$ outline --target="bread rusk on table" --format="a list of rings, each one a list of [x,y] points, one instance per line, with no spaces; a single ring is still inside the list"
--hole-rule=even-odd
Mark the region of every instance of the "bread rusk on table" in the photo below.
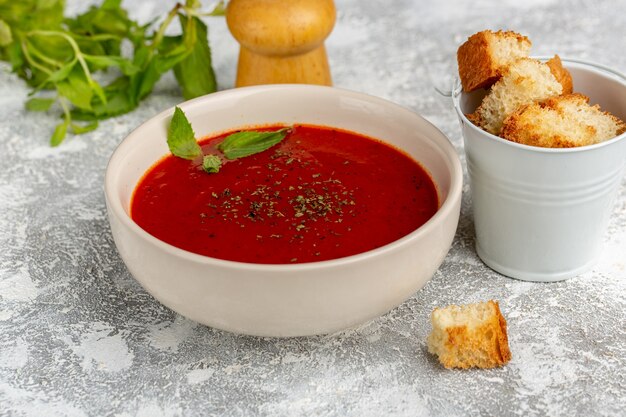
[[[491,300],[487,302],[457,306],[453,305],[443,308],[436,308],[432,313],[431,318],[433,329],[427,340],[429,352],[437,355],[442,365],[447,368],[491,368],[501,366],[507,363],[511,358],[508,342],[506,321],[502,314],[496,301]]]
[[[473,123],[486,131],[495,135],[499,135],[505,118],[523,105],[531,103],[536,100],[542,100],[562,94],[563,87],[551,71],[547,64],[531,58],[521,58],[508,66],[502,77],[492,86],[490,90],[474,113],[467,116]]]
[[[541,102],[532,103],[521,107],[506,118],[503,125],[501,136],[508,140],[527,145],[554,148],[561,148],[583,146],[599,143],[617,136],[626,131],[626,124],[610,113],[602,111],[598,105],[589,105],[589,98],[581,94],[571,94],[551,98]]]
[[[460,80],[464,91],[469,92],[482,88],[487,88],[496,82],[501,76],[504,68],[519,58],[528,56],[531,46],[531,41],[526,37],[512,31],[495,31],[485,30],[470,36],[466,42],[460,46],[457,52],[457,57]]]

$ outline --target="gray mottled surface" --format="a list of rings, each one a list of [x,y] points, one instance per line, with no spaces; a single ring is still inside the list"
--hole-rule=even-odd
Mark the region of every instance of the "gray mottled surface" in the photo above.
[[[381,318],[351,330],[328,336],[280,340],[238,336],[197,325],[161,306],[134,281],[116,253],[106,219],[102,184],[107,159],[123,137],[143,120],[182,100],[172,77],[163,78],[156,91],[136,112],[104,122],[96,132],[71,138],[58,149],[50,149],[46,142],[56,118],[23,111],[26,87],[3,64],[0,79],[0,416],[151,416],[206,415],[321,416],[600,415],[626,415],[626,182],[622,184],[606,238],[606,249],[594,270],[568,281],[554,284],[525,283],[505,278],[484,266],[475,254],[470,195],[465,189],[460,225],[450,253],[430,283],[408,301]],[[621,0],[603,1],[479,0],[405,1],[337,0],[339,20],[327,44],[335,85],[385,97],[423,114],[449,136],[462,156],[461,134],[450,103],[432,90],[432,82],[447,86],[455,68],[455,47],[469,35],[485,28],[510,28],[526,34],[535,42],[533,52],[591,59],[626,72],[626,3]],[[513,359],[506,367],[494,370],[446,371],[426,352],[425,339],[430,330],[429,313],[435,306],[489,299],[499,299],[508,321]],[[237,50],[221,19],[208,20],[218,77],[222,89],[232,87]],[[145,21],[165,10],[173,2],[126,2],[133,15]],[[74,11],[86,7],[75,0],[69,5]]]

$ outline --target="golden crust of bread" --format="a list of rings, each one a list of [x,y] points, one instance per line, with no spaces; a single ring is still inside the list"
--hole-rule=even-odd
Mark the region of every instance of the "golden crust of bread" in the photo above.
[[[573,91],[573,82],[572,77],[568,70],[563,67],[560,57],[556,55],[546,62],[551,72],[562,86],[563,90],[562,95],[571,94]]]
[[[592,145],[616,137],[626,131],[626,124],[618,118],[600,109],[598,105],[590,106],[588,97],[573,93],[573,81],[570,72],[564,67],[558,55],[543,63],[527,56],[531,44],[527,38],[514,32],[484,30],[473,35],[457,50],[459,73],[464,91],[469,92],[482,87],[491,88],[475,112],[466,116],[473,124],[490,133],[518,143],[534,146],[558,148]]]
[[[466,116],[470,122],[479,127],[481,126],[481,117],[479,113],[477,112],[474,113],[466,114]]]
[[[493,32],[489,30],[485,30],[470,36],[466,42],[460,46],[457,52],[457,58],[459,73],[462,85],[464,91],[469,92],[482,88],[487,88],[497,81],[501,77],[503,67],[507,62],[499,62],[493,49],[494,39],[507,39],[522,44],[526,50],[530,49],[531,42],[528,38],[512,31],[501,31]],[[512,56],[508,58],[514,59],[520,56]]]
[[[506,118],[521,106],[526,104],[562,94],[562,86],[545,63],[532,58],[522,57],[504,68],[502,77],[493,85],[473,114],[467,116],[473,124],[494,135],[500,135],[503,122]]]
[[[442,365],[447,368],[461,368],[465,369],[473,367],[484,368],[490,368],[502,366],[512,358],[508,343],[507,328],[506,321],[499,308],[498,302],[491,300],[485,303],[472,304],[464,306],[449,306],[443,309],[436,308],[433,312],[431,318],[433,325],[433,330],[428,339],[428,350],[437,355]],[[456,321],[454,325],[446,325],[436,316],[450,312],[463,314],[467,314],[476,309],[488,310],[486,316],[477,321],[470,316],[464,317]]]
[[[505,139],[532,146],[556,148],[565,148],[590,145],[604,141],[626,132],[626,124],[618,118],[608,112],[602,111],[598,105],[588,106],[589,98],[581,94],[575,93],[567,95],[555,97],[539,102],[524,105],[505,119],[501,135]]]

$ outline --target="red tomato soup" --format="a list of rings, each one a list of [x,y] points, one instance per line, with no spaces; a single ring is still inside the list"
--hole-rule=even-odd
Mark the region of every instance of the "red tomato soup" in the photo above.
[[[319,126],[296,125],[281,143],[261,153],[223,163],[219,173],[209,174],[203,171],[201,157],[194,162],[169,155],[149,169],[136,188],[131,202],[131,215],[135,222],[153,236],[176,247],[199,254],[221,259],[253,263],[276,264],[299,263],[333,259],[369,251],[394,241],[415,230],[432,217],[438,208],[438,195],[432,180],[422,167],[406,154],[384,143],[352,132]],[[217,152],[216,147],[229,133],[199,141],[205,154]]]

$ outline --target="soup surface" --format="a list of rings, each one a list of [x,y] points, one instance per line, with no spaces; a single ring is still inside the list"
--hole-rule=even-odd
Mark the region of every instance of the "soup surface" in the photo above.
[[[406,154],[384,143],[352,132],[319,126],[296,125],[280,144],[258,154],[225,162],[217,174],[208,174],[202,170],[202,160],[189,161],[169,155],[148,170],[135,189],[131,204],[131,216],[138,225],[157,238],[182,249],[220,259],[254,263],[277,264],[310,262],[339,258],[371,250],[397,240],[416,229],[432,217],[438,208],[437,192],[432,180],[422,167]],[[204,153],[217,153],[216,147],[230,133],[208,138],[199,141]],[[271,126],[266,129],[276,129],[284,126]]]

